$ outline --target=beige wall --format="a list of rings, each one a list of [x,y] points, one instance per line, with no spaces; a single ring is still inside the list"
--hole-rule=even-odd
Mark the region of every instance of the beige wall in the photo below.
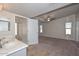
[[[44,23],[43,26],[43,31],[42,35],[44,36],[51,37],[60,38],[64,38],[64,34],[63,36],[64,32],[64,26],[65,18],[60,18],[62,19],[58,19],[54,21],[48,23]],[[63,20],[63,21],[62,22],[62,20]]]
[[[72,26],[72,34],[69,38],[69,40],[76,40],[75,37],[75,23],[76,15],[74,14],[72,15],[68,15],[70,16],[63,17],[59,19],[57,19],[47,23],[43,23],[43,28],[44,26],[43,31],[44,31],[41,35],[41,36],[45,36],[50,37],[63,39],[67,39],[67,36],[65,34],[65,22],[72,22],[73,23]]]

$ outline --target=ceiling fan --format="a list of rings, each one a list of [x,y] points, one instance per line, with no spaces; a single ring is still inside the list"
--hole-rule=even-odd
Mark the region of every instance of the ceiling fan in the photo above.
[[[51,17],[49,14],[44,20],[47,22],[49,22],[55,20],[55,17]]]

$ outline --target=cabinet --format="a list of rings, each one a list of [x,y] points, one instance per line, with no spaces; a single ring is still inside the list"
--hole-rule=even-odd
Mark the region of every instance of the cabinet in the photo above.
[[[13,53],[8,55],[9,56],[27,56],[27,49],[25,48],[23,49],[22,49]]]

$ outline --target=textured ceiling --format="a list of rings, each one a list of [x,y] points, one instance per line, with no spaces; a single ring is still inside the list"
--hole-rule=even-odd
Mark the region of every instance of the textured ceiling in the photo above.
[[[10,12],[11,12],[22,15],[22,16],[29,17],[33,17],[39,15],[43,13],[48,12],[52,10],[55,10],[56,9],[67,5],[71,3],[10,3],[9,5],[8,3],[8,8],[6,10]]]

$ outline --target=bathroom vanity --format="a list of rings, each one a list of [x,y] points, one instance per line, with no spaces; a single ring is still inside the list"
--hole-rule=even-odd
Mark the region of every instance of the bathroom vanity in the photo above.
[[[14,40],[16,41],[10,42],[8,43],[1,48],[0,49],[0,56],[26,56],[27,54],[27,47],[29,46],[24,43],[16,39]]]

